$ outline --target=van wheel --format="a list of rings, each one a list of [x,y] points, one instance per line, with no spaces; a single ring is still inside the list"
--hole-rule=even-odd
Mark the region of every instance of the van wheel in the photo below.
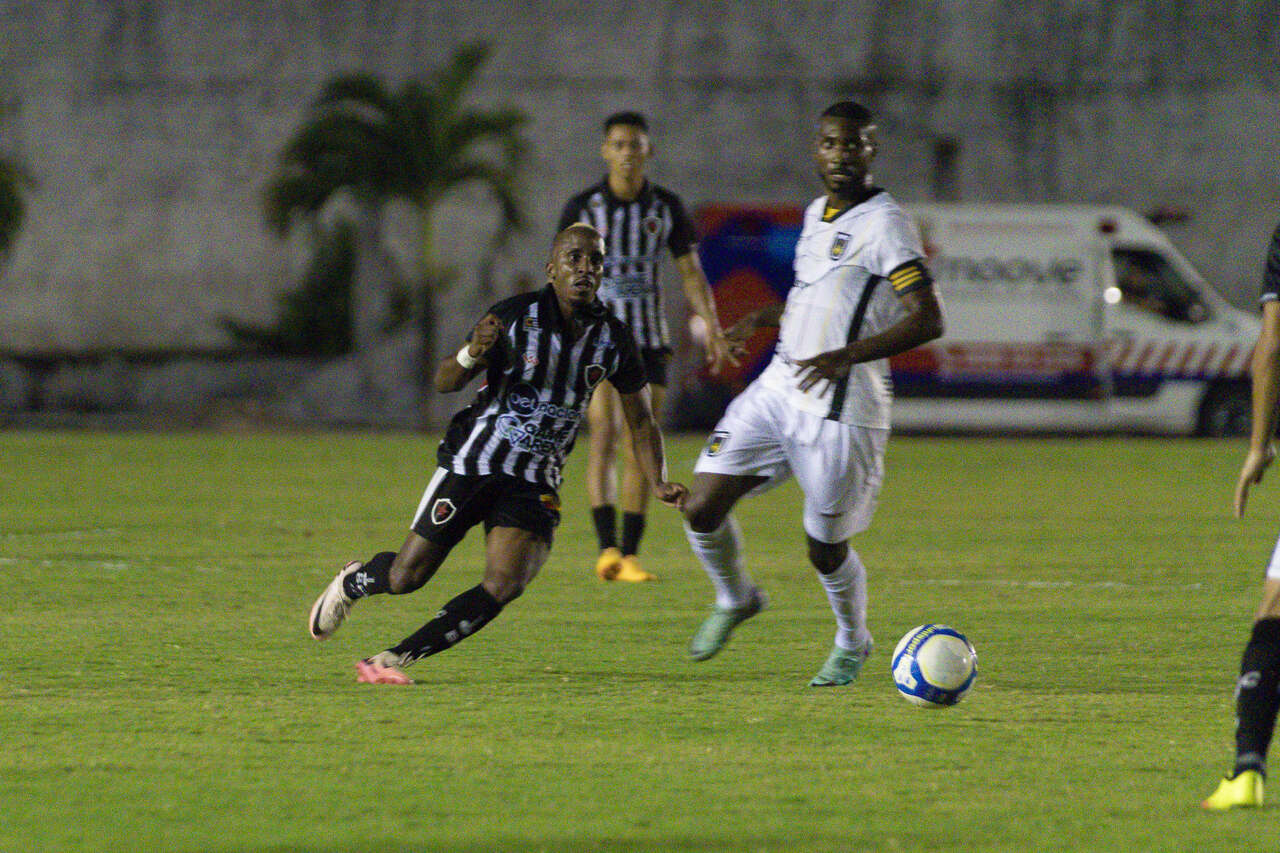
[[[1197,434],[1212,437],[1224,437],[1243,436],[1249,434],[1251,423],[1251,400],[1248,385],[1243,383],[1213,385],[1206,393],[1201,405],[1199,414]]]

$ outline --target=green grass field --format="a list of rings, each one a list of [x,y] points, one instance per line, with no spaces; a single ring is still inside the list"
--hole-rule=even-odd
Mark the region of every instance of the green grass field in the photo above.
[[[595,553],[581,489],[583,455],[571,460],[557,545],[540,578],[497,622],[455,649],[417,665],[413,688],[357,686],[351,662],[403,637],[480,576],[477,537],[467,540],[431,584],[412,596],[363,601],[334,640],[316,644],[304,630],[309,604],[343,560],[398,545],[434,462],[434,441],[418,436],[66,434],[0,433],[0,733],[0,848],[17,851],[140,850],[466,851],[1261,850],[1280,846],[1280,811],[1206,815],[1196,805],[1230,763],[1233,683],[1265,560],[1276,537],[1280,486],[1265,482],[1243,523],[1227,513],[1242,443],[1121,439],[1054,440],[894,439],[876,523],[854,542],[870,569],[871,622],[879,647],[855,686],[816,691],[805,685],[829,649],[834,621],[805,557],[794,486],[742,504],[750,569],[772,598],[772,609],[742,627],[722,656],[695,665],[684,648],[710,601],[710,586],[687,550],[674,512],[655,509],[643,555],[662,582],[638,587],[600,584],[589,571]],[[980,651],[981,680],[964,704],[942,713],[917,710],[897,697],[886,668],[891,649],[904,630],[930,620],[964,629]],[[687,479],[698,439],[673,441],[672,475]]]

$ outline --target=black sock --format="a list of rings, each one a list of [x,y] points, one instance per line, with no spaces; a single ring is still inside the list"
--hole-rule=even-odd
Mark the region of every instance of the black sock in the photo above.
[[[1245,770],[1265,771],[1265,761],[1280,704],[1280,694],[1276,691],[1280,685],[1280,618],[1267,618],[1256,622],[1242,656],[1240,677],[1236,690],[1237,721],[1236,738],[1236,758],[1233,776]]]
[[[592,517],[601,552],[608,548],[617,547],[616,523],[616,514],[614,505],[608,504],[592,508]]]
[[[376,594],[389,592],[389,570],[395,556],[394,552],[380,552],[365,562],[361,568],[343,579],[343,589],[348,598],[357,599]]]
[[[643,513],[623,512],[622,517],[622,541],[621,550],[624,556],[638,554],[639,544],[644,531],[646,518]]]
[[[434,618],[400,643],[389,650],[394,653],[403,656],[403,662],[407,664],[444,650],[476,632],[500,613],[504,605],[491,596],[480,584],[459,595],[447,603]]]

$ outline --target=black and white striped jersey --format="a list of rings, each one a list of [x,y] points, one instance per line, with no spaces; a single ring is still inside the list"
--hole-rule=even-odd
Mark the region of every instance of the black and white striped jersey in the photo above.
[[[1280,225],[1278,225],[1272,236],[1268,247],[1264,270],[1264,276],[1261,291],[1261,301],[1265,302],[1280,299]]]
[[[612,193],[606,179],[569,199],[561,215],[558,231],[578,221],[590,224],[604,236],[606,251],[604,278],[599,294],[600,298],[617,317],[628,323],[642,348],[670,350],[671,342],[667,320],[663,311],[658,281],[658,270],[663,248],[669,249],[673,257],[678,258],[693,250],[698,237],[680,199],[674,192],[646,181],[636,199],[624,202]]]
[[[488,354],[485,381],[473,402],[453,418],[438,451],[439,466],[462,475],[506,474],[558,490],[565,458],[571,450],[593,390],[606,378],[623,394],[635,393],[646,384],[643,365],[631,330],[597,301],[593,317],[579,338],[566,342],[564,324],[553,288],[549,284],[540,291],[509,298],[488,309],[503,322],[504,332]]]

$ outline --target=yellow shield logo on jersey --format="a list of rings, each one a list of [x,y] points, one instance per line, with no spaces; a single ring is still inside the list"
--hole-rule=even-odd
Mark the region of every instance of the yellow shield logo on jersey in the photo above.
[[[832,260],[839,260],[848,246],[851,238],[851,234],[844,232],[837,232],[830,249],[829,255]]]
[[[709,439],[706,448],[706,452],[708,456],[717,456],[721,451],[724,444],[729,437],[729,433],[725,431],[714,431]]]

